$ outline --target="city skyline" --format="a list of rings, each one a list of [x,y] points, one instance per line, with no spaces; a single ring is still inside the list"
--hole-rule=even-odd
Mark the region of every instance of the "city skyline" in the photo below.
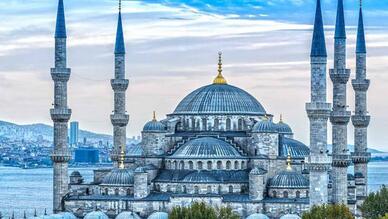
[[[253,17],[234,6],[235,13],[220,14],[217,10],[204,9],[201,5],[197,6],[190,3],[179,5],[170,0],[162,4],[157,1],[149,1],[142,3],[135,1],[126,3],[123,14],[127,53],[127,71],[130,81],[127,100],[127,108],[130,115],[129,136],[138,135],[144,124],[152,118],[152,111],[156,110],[159,118],[173,111],[179,100],[197,87],[210,83],[216,74],[217,66],[217,51],[222,50],[224,54],[224,75],[231,84],[244,88],[257,98],[269,112],[273,112],[277,121],[281,113],[295,131],[297,137],[308,144],[308,121],[303,105],[309,98],[309,67],[308,56],[310,49],[313,13],[306,13],[307,17],[293,18],[292,13],[288,21],[283,17],[265,13],[265,6],[255,5],[259,17]],[[86,129],[98,132],[111,133],[110,116],[113,100],[109,84],[109,80],[113,71],[113,47],[117,6],[116,1],[104,1],[86,8],[86,1],[75,2],[70,0],[67,4],[67,20],[69,35],[69,65],[73,70],[72,77],[69,83],[69,104],[73,110],[72,120],[80,121]],[[24,36],[18,36],[18,28],[12,27],[12,23],[24,17],[16,14],[11,9],[25,10],[38,1],[32,1],[23,6],[20,1],[14,1],[9,7],[9,24],[4,25],[1,32],[14,34],[14,40],[0,39],[0,45],[8,44],[0,50],[0,63],[6,64],[0,67],[2,81],[0,91],[6,94],[0,99],[7,107],[0,113],[0,117],[4,120],[21,123],[43,122],[50,125],[50,119],[47,108],[51,103],[51,94],[52,86],[47,69],[53,65],[52,55],[53,35],[52,26],[55,21],[52,8],[56,8],[56,3],[47,1],[44,6],[24,12],[33,13],[42,13],[34,16],[21,27]],[[384,112],[386,105],[381,99],[384,88],[383,83],[387,78],[382,74],[387,66],[383,50],[387,46],[384,41],[388,36],[382,31],[384,23],[379,26],[373,15],[376,11],[376,5],[365,1],[364,14],[367,26],[368,55],[368,72],[373,83],[369,95],[369,107],[373,118],[371,124],[369,146],[382,150],[388,137],[383,133],[387,118]],[[346,1],[349,45],[348,54],[348,67],[352,69],[351,79],[355,74],[354,53],[358,2],[354,1]],[[328,68],[332,65],[334,6],[334,2],[323,1],[324,21],[326,26],[329,59]],[[290,8],[298,8],[300,4],[313,8],[314,1],[290,1]],[[354,110],[354,93],[349,85],[349,93],[348,97],[350,109]],[[328,81],[328,96],[331,103],[332,83]],[[353,143],[352,126],[349,126],[349,144]],[[280,42],[273,45],[269,42],[274,39]],[[221,8],[228,8],[228,5],[217,5]],[[19,101],[11,103],[16,97]],[[381,3],[380,8],[388,5]],[[31,108],[23,107],[27,103]],[[275,4],[282,1],[271,1]],[[288,94],[288,98],[284,98],[284,94]],[[331,143],[331,135],[327,138]],[[279,57],[275,61],[272,57]]]

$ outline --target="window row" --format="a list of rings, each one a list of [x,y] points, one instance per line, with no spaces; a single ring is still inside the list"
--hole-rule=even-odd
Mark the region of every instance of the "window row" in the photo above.
[[[161,186],[160,184],[156,184],[155,186],[155,190],[161,192],[168,192],[182,194],[222,194],[243,193],[247,193],[249,188],[245,185],[231,185],[227,186],[215,185],[204,185],[200,186],[196,185],[195,186],[189,185],[171,185]]]
[[[183,169],[195,170],[193,169],[202,170],[220,170],[224,169],[229,170],[235,170],[246,169],[246,162],[244,161],[237,161],[239,160],[233,161],[228,160],[226,161],[216,161],[218,162],[210,161],[186,161],[180,160],[182,161],[173,160],[175,161],[168,160],[166,164],[168,170],[169,169],[178,169],[185,170]]]
[[[216,119],[200,118],[192,118],[190,119],[182,119],[182,121],[177,124],[177,129],[180,130],[204,131],[240,131],[244,130],[248,127],[247,126],[243,118],[237,119],[238,120],[233,120],[229,118],[225,119],[221,119],[215,118]]]

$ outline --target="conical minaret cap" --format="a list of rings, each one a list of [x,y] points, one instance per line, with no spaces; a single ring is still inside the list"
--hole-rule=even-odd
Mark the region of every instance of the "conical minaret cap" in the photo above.
[[[335,38],[340,39],[346,39],[345,23],[344,10],[343,0],[338,0],[337,13],[336,21],[335,34]]]
[[[362,5],[360,0],[359,20],[358,23],[357,40],[356,49],[356,53],[366,53],[366,49],[365,34],[364,29],[363,18]]]
[[[316,12],[315,17],[314,28],[313,35],[311,52],[310,56],[313,57],[327,57],[326,45],[325,40],[324,28],[322,15],[321,4],[320,0],[317,0]]]
[[[64,5],[63,0],[59,0],[58,3],[57,18],[56,23],[55,38],[65,38],[67,37],[66,32],[65,16],[64,9]]]
[[[119,8],[118,21],[116,35],[115,50],[115,54],[125,54],[125,48],[124,39],[122,23],[121,6],[121,0],[119,0]]]

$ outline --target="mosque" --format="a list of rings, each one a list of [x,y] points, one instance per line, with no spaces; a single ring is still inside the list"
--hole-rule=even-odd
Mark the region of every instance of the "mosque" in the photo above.
[[[55,85],[54,106],[50,111],[54,125],[54,150],[51,157],[54,164],[54,214],[51,218],[79,218],[92,219],[96,218],[137,219],[166,219],[174,206],[187,206],[194,202],[204,202],[215,207],[229,207],[243,219],[286,218],[298,218],[312,206],[328,203],[342,203],[347,205],[356,216],[360,214],[357,207],[367,195],[367,164],[371,155],[367,152],[367,128],[370,118],[367,112],[366,93],[370,83],[366,76],[366,51],[362,11],[360,6],[356,54],[357,60],[356,73],[352,83],[355,94],[355,112],[352,116],[346,105],[346,86],[350,76],[350,70],[346,68],[346,37],[343,0],[338,0],[337,17],[335,31],[334,67],[328,71],[333,84],[333,103],[327,103],[327,55],[320,0],[317,1],[311,53],[311,101],[305,105],[310,123],[310,146],[295,139],[292,128],[281,118],[277,123],[274,118],[253,95],[229,83],[223,75],[222,56],[219,52],[218,73],[211,83],[195,90],[181,100],[173,112],[158,120],[156,116],[144,125],[141,144],[126,148],[126,127],[130,118],[126,113],[125,93],[129,83],[125,75],[125,47],[120,3],[115,49],[115,70],[111,85],[114,92],[114,110],[110,118],[113,126],[114,146],[111,156],[114,164],[111,169],[95,169],[93,182],[86,182],[77,170],[68,175],[68,162],[71,158],[67,140],[67,124],[72,112],[67,105],[67,82],[71,76],[66,61],[66,30],[63,0],[59,0],[55,37],[55,67],[50,70]],[[355,128],[355,151],[351,153],[347,150],[347,127],[350,120]],[[327,124],[329,120],[332,126],[333,136],[333,152],[327,149]],[[350,163],[354,164],[354,174],[347,174]]]

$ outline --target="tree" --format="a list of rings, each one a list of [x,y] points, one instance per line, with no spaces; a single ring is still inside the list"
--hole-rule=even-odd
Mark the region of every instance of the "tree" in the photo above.
[[[386,213],[384,217],[381,217],[381,219],[388,219],[388,213]]]
[[[381,189],[379,191],[370,193],[367,197],[364,202],[361,206],[361,210],[363,217],[370,219],[379,219],[383,217],[388,213],[388,189],[384,184]]]
[[[196,202],[191,205],[192,206],[186,207],[182,207],[178,206],[173,208],[169,216],[169,219],[239,219],[239,216],[237,214],[233,213],[231,208],[227,208],[223,207],[219,209],[214,208],[205,204],[205,203],[201,202],[201,203]]]
[[[341,205],[335,204],[333,204],[328,205],[314,206],[309,210],[311,211],[306,212],[302,215],[302,219],[354,219],[354,217],[351,212],[346,205],[342,204]]]

